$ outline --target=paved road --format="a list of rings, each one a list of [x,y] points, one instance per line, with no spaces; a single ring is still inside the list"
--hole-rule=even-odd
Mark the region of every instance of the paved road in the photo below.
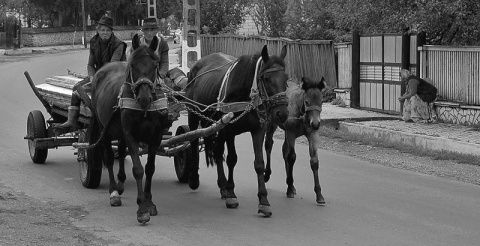
[[[66,74],[66,68],[85,73],[87,51],[77,51],[66,54],[55,54],[12,63],[0,64],[0,71],[2,75],[0,97],[0,182],[32,197],[47,202],[58,202],[83,207],[87,212],[82,220],[72,220],[75,225],[104,239],[112,245],[353,245],[477,245],[480,240],[480,190],[478,186],[427,175],[377,165],[321,150],[320,179],[327,205],[322,207],[315,204],[312,178],[306,146],[298,146],[295,179],[298,196],[294,199],[286,199],[285,175],[280,153],[281,141],[276,139],[272,179],[267,185],[274,216],[266,218],[257,215],[256,178],[249,134],[237,137],[239,162],[236,169],[236,190],[240,205],[239,209],[228,210],[225,206],[216,187],[215,169],[205,167],[203,159],[201,163],[201,187],[195,192],[176,181],[172,158],[158,157],[152,192],[160,214],[144,226],[140,226],[136,221],[135,186],[131,172],[127,172],[126,192],[123,196],[124,206],[115,208],[109,206],[107,177],[104,173],[100,187],[94,190],[84,189],[80,183],[73,151],[68,147],[50,150],[46,165],[32,164],[24,139],[28,111],[43,108],[29,88],[23,75],[24,70],[28,70],[35,82],[40,83],[48,76]],[[184,124],[186,119],[182,117],[176,124]],[[127,170],[131,169],[131,162],[127,161]]]

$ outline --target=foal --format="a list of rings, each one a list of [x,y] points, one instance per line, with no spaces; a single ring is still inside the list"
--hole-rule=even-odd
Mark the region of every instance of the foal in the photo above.
[[[287,176],[286,180],[287,186],[287,197],[292,198],[297,194],[293,183],[293,168],[296,160],[295,145],[295,141],[299,136],[304,136],[308,139],[310,159],[310,164],[314,177],[314,190],[316,194],[316,202],[320,205],[325,205],[325,200],[321,193],[321,188],[319,183],[318,172],[319,164],[317,151],[319,143],[319,135],[318,130],[320,126],[321,115],[323,100],[323,95],[322,90],[326,87],[325,82],[323,77],[318,81],[303,77],[301,87],[293,83],[288,83],[287,96],[289,101],[288,108],[289,116],[285,123],[276,125],[272,124],[266,133],[265,147],[267,155],[267,162],[265,172],[265,181],[269,180],[271,173],[271,153],[273,145],[273,135],[278,125],[285,133],[285,138],[282,148],[283,158],[285,162]]]

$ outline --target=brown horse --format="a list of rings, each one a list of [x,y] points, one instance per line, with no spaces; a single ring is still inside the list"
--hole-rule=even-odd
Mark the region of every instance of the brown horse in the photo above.
[[[285,136],[282,148],[283,157],[287,174],[286,182],[287,184],[287,197],[292,198],[295,196],[296,192],[293,182],[293,168],[296,160],[295,145],[295,140],[301,136],[306,136],[309,144],[310,164],[314,178],[314,190],[316,194],[316,202],[320,205],[325,205],[325,200],[321,193],[321,189],[318,175],[319,163],[317,151],[319,144],[319,135],[318,131],[320,126],[321,115],[323,100],[323,95],[322,91],[325,87],[324,77],[320,81],[312,80],[308,78],[302,78],[302,83],[301,87],[294,83],[289,83],[289,87],[287,90],[287,96],[289,100],[288,109],[289,115],[286,122],[278,125],[284,131]],[[273,123],[266,134],[265,147],[267,155],[267,164],[265,172],[265,181],[269,180],[271,173],[271,153],[273,145],[273,135],[277,126]]]
[[[258,195],[259,201],[258,212],[269,218],[272,213],[267,197],[267,191],[264,180],[264,174],[265,164],[263,158],[263,143],[267,126],[269,122],[281,123],[287,119],[287,100],[285,94],[287,77],[284,59],[286,55],[286,46],[282,50],[280,56],[269,56],[267,48],[265,45],[260,54],[244,55],[237,59],[231,56],[220,53],[211,54],[202,58],[193,66],[188,75],[188,84],[185,89],[186,97],[193,102],[188,116],[189,126],[191,130],[197,129],[199,122],[204,127],[219,119],[224,113],[235,112],[235,118],[223,129],[214,136],[204,138],[207,165],[216,163],[218,178],[217,182],[223,199],[226,198],[226,205],[229,209],[238,207],[238,202],[234,190],[235,186],[233,172],[238,159],[235,148],[235,136],[245,132],[250,132],[253,142],[254,158],[254,166],[258,179]],[[189,181],[190,188],[195,189],[199,187],[198,161],[194,161],[191,167],[191,173]],[[223,167],[225,144],[228,150],[226,161],[228,168],[228,181],[225,176]],[[198,149],[198,140],[191,142],[192,149]]]
[[[100,69],[93,78],[92,102],[94,111],[100,127],[103,132],[100,138],[104,152],[103,160],[109,172],[110,186],[109,185],[110,200],[112,207],[121,205],[120,195],[123,191],[123,184],[125,180],[124,161],[127,146],[133,163],[132,171],[137,184],[137,203],[139,207],[137,211],[137,221],[144,224],[150,220],[150,215],[157,215],[157,210],[155,205],[152,201],[151,187],[152,177],[155,171],[155,159],[162,137],[163,130],[169,126],[167,118],[167,101],[163,93],[160,89],[160,84],[157,78],[159,57],[154,52],[158,44],[158,38],[154,38],[149,46],[140,45],[138,34],[132,40],[133,51],[129,57],[128,63],[124,62],[109,63]],[[115,182],[113,171],[114,156],[111,144],[111,140],[119,140],[119,164],[118,183]],[[148,146],[148,156],[145,170],[140,161],[139,154],[140,143]],[[146,173],[145,186],[143,186],[143,177]]]

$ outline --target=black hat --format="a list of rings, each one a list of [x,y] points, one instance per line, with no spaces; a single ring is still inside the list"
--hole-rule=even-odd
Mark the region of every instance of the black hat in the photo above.
[[[108,27],[112,29],[113,29],[113,19],[111,17],[107,16],[104,16],[99,20],[98,25],[103,25]]]
[[[142,28],[147,29],[151,29],[155,28],[158,29],[159,27],[158,23],[157,22],[156,18],[146,18],[148,19],[144,19],[143,22]]]

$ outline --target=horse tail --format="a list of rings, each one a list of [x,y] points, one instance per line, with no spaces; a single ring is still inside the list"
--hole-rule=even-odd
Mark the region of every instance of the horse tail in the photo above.
[[[207,167],[210,166],[214,166],[215,162],[214,161],[214,136],[217,134],[213,134],[213,135],[206,137],[204,137],[204,142],[205,156]]]
[[[98,141],[100,134],[100,127],[99,122],[95,115],[92,115],[90,118],[88,130],[87,134],[88,138],[88,142],[91,146],[92,145],[97,141]],[[100,145],[93,149],[90,152],[92,156],[88,155],[90,156],[87,158],[92,158],[92,160],[97,161],[103,162],[103,146]],[[97,168],[101,168],[101,163],[95,163],[95,164]],[[88,149],[92,149],[89,146]]]
[[[100,135],[100,136],[95,143],[92,144],[90,143],[91,144],[83,149],[89,149],[97,147],[101,142],[104,138],[109,126],[111,122],[114,117],[113,117],[117,112],[121,112],[120,111],[118,107],[114,109],[114,110],[110,115]],[[95,122],[98,126],[98,120],[95,116],[92,116],[92,118],[95,117],[93,120],[93,122]],[[96,127],[97,129],[100,127]]]

